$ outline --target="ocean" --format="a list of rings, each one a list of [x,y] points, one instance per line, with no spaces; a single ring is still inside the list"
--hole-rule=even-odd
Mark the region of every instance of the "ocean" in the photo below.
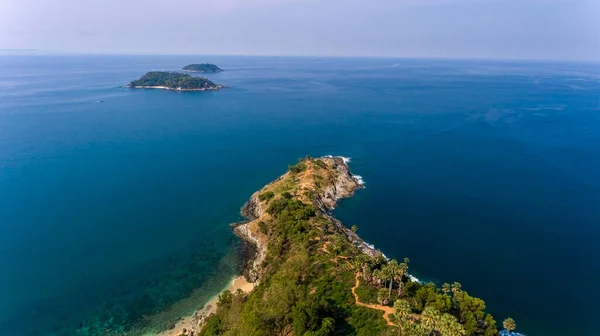
[[[392,258],[411,258],[411,272],[423,281],[458,282],[472,295],[481,297],[498,322],[513,316],[521,332],[530,336],[597,335],[594,314],[600,295],[594,286],[600,279],[600,65],[575,63],[421,59],[179,56],[0,55],[0,334],[8,336],[138,334],[164,328],[180,315],[191,312],[226,285],[238,269],[238,240],[230,231],[229,224],[240,220],[239,209],[252,193],[280,175],[299,157],[334,154],[351,157],[350,169],[364,178],[367,187],[341,203],[334,214],[348,226],[356,224],[360,235]],[[195,93],[126,89],[122,86],[151,70],[176,70],[187,64],[211,61],[227,71],[206,77],[231,88],[217,92]]]

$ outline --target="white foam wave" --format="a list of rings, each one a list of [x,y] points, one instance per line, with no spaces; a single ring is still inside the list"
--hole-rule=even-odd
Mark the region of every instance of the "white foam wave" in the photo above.
[[[411,280],[411,281],[419,283],[421,283],[421,281],[416,277],[410,274],[408,274],[408,276]]]
[[[353,175],[353,177],[359,185],[364,186],[365,183],[362,177],[363,176],[357,175]]]
[[[344,161],[343,162],[347,164],[351,162],[351,158],[349,157],[339,156],[329,155],[325,155],[322,157],[327,158],[340,158]]]

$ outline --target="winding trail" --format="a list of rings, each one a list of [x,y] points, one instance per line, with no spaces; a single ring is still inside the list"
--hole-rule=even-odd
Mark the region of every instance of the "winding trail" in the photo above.
[[[391,322],[389,316],[389,315],[394,313],[393,308],[386,306],[374,304],[367,304],[360,302],[359,298],[355,292],[356,289],[360,284],[359,280],[360,272],[357,272],[355,276],[355,284],[353,288],[352,286],[352,293],[355,299],[355,301],[357,305],[367,307],[373,309],[380,310],[384,312],[383,317],[388,325],[397,327],[397,325]]]
[[[322,251],[329,254],[331,252],[329,252],[327,247],[331,244],[331,241],[326,241],[323,245],[319,250],[323,250]]]
[[[392,307],[374,304],[368,304],[360,302],[359,298],[355,291],[360,284],[359,277],[362,274],[358,271],[355,276],[355,284],[351,290],[353,295],[355,299],[355,303],[360,306],[362,306],[373,309],[379,310],[384,312],[383,317],[388,325],[397,327],[397,325],[391,322],[389,316],[395,312]],[[330,253],[327,248],[331,241],[326,241],[320,249],[326,253]],[[338,256],[333,261],[337,262],[337,259],[340,258],[346,259],[348,257]],[[351,266],[349,267],[354,267],[347,260],[345,261]]]

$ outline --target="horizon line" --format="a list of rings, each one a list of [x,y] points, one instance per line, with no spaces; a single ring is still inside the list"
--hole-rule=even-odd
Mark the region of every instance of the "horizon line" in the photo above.
[[[475,56],[471,57],[467,56],[418,56],[384,55],[353,55],[309,54],[254,54],[232,53],[165,53],[143,52],[92,52],[70,51],[63,51],[36,49],[0,48],[0,56],[24,56],[28,54],[42,53],[35,56],[182,56],[243,57],[278,57],[301,58],[345,58],[368,59],[381,59],[432,60],[497,61],[505,61],[540,62],[563,63],[579,63],[600,64],[600,60],[594,59],[554,59],[550,58],[546,59],[533,57],[529,58],[523,57],[499,57]]]

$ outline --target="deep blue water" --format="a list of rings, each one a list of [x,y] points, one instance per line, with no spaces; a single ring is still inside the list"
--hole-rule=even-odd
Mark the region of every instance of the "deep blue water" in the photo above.
[[[594,322],[600,277],[600,66],[589,64],[471,61],[248,57],[99,56],[0,56],[0,335],[89,335],[165,325],[169,319],[140,319],[189,296],[196,287],[195,302],[176,306],[176,313],[190,311],[224,285],[237,270],[236,242],[227,225],[239,219],[239,208],[253,191],[280,175],[297,157],[331,154],[352,156],[351,168],[366,180],[368,187],[342,203],[335,214],[348,225],[357,224],[361,235],[393,258],[411,257],[413,272],[422,279],[439,282],[459,281],[470,294],[482,297],[499,322],[508,315],[515,318],[521,331],[530,335],[596,335]],[[228,71],[208,76],[232,89],[211,93],[186,93],[125,89],[121,86],[150,70],[176,70],[187,63],[212,61]]]

